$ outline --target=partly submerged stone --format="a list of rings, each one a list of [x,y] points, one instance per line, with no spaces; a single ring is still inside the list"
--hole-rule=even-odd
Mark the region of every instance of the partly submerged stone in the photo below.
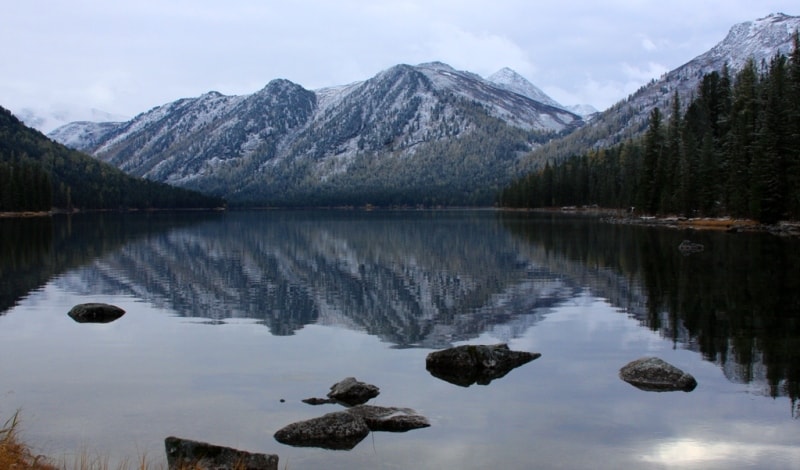
[[[412,409],[408,408],[386,407],[370,405],[359,405],[348,409],[347,412],[363,419],[371,431],[400,432],[404,432],[415,429],[429,427],[430,423],[426,417],[418,414]]]
[[[317,447],[336,450],[350,450],[368,435],[370,430],[364,419],[346,411],[340,411],[327,414],[320,417],[293,423],[282,428],[274,434],[274,438],[281,443],[297,447]]]
[[[277,455],[252,453],[231,448],[171,436],[165,439],[168,468],[172,470],[192,469],[201,470],[277,470],[279,459]]]
[[[433,376],[454,384],[467,387],[475,383],[487,386],[492,380],[502,377],[515,368],[525,364],[541,356],[541,354],[522,351],[511,351],[506,343],[495,345],[464,345],[430,353],[426,359],[426,368]]]
[[[126,311],[118,307],[113,305],[102,303],[86,303],[75,305],[67,314],[78,323],[108,323],[116,320],[123,316]]]
[[[379,395],[380,391],[377,386],[358,381],[353,377],[348,377],[331,386],[330,391],[327,396],[331,399],[348,406],[353,406],[365,403],[370,399]]]
[[[633,361],[621,368],[619,375],[621,379],[645,391],[675,391],[680,390],[688,392],[693,390],[697,385],[695,378],[691,375],[657,357],[645,357]]]
[[[301,400],[302,402],[307,404],[314,405],[332,404],[337,403],[337,401],[333,399],[329,398],[324,398],[312,397],[305,399]]]

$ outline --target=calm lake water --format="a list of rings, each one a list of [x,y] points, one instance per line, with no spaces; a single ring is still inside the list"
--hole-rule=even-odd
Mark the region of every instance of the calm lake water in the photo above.
[[[21,410],[22,436],[39,452],[58,458],[79,452],[116,461],[146,456],[155,464],[163,462],[163,438],[172,435],[253,451],[279,454],[281,469],[686,468],[800,468],[800,242],[766,235],[686,232],[606,224],[590,218],[486,211],[424,212],[249,212],[62,216],[43,219],[0,219],[0,422]],[[372,404],[413,408],[430,419],[432,427],[401,433],[373,433],[349,452],[290,447],[274,441],[273,434],[287,424],[341,409],[337,405],[309,406],[301,399],[325,396],[330,386],[349,375],[381,387]],[[454,345],[501,343],[543,356],[486,385],[457,386],[431,376],[424,367],[427,353]],[[694,375],[699,386],[691,392],[644,392],[618,379],[618,370],[631,360],[654,354]],[[109,324],[78,324],[66,315],[74,304],[96,301],[117,304],[128,313]],[[703,245],[703,251],[684,255],[677,248],[684,238]]]

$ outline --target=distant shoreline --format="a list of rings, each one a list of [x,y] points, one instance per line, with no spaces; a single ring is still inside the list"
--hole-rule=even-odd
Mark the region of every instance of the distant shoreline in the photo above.
[[[140,213],[144,212],[148,213],[157,212],[199,212],[203,211],[216,212],[225,211],[228,209],[223,207],[214,208],[211,207],[207,208],[156,208],[138,209],[134,208],[130,209],[78,209],[70,211],[66,210],[36,211],[4,212],[0,212],[0,218],[22,218],[45,217],[64,214],[69,215],[87,213]]]
[[[597,217],[603,221],[609,223],[648,226],[687,230],[705,230],[724,231],[730,233],[768,233],[781,236],[800,237],[800,221],[781,221],[775,224],[763,224],[751,219],[734,218],[729,216],[715,217],[686,217],[673,215],[665,216],[651,216],[632,213],[626,210],[594,207],[585,207],[568,206],[557,208],[518,209],[522,211],[545,213],[578,214]]]

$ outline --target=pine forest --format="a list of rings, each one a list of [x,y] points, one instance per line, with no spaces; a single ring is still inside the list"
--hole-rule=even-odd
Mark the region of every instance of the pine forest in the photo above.
[[[609,148],[594,149],[557,163],[547,162],[539,169],[517,180],[502,191],[498,203],[507,207],[530,208],[597,205],[606,208],[624,208],[640,214],[697,217],[729,216],[754,219],[766,224],[787,219],[800,219],[800,55],[798,34],[794,33],[794,51],[789,55],[776,55],[769,63],[749,61],[733,78],[727,69],[705,75],[692,101],[684,105],[675,94],[667,113],[655,107],[650,114],[648,128],[643,136]]]

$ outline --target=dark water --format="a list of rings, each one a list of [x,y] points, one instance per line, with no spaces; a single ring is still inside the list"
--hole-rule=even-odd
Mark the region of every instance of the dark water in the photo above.
[[[41,453],[69,459],[76,451],[117,462],[146,456],[157,465],[163,460],[163,438],[172,435],[281,456],[281,468],[800,468],[800,242],[771,236],[677,231],[606,224],[580,217],[472,212],[351,212],[249,212],[72,216],[49,219],[0,219],[0,419],[21,410],[24,437]],[[350,375],[382,388],[373,404],[413,408],[430,419],[432,427],[405,433],[373,433],[351,451],[288,447],[273,440],[273,433],[287,424],[337,410],[335,404],[312,408],[300,399],[325,396],[330,385]],[[542,357],[485,386],[459,387],[433,377],[425,369],[425,355],[434,350],[460,344],[508,343],[512,348],[542,353]],[[631,360],[654,354],[694,375],[700,385],[692,392],[652,393],[637,389],[618,379],[619,368]],[[128,311],[121,319],[109,324],[78,324],[65,314],[75,304],[91,301],[110,302]],[[686,255],[677,250],[683,238],[703,245],[703,250]]]

